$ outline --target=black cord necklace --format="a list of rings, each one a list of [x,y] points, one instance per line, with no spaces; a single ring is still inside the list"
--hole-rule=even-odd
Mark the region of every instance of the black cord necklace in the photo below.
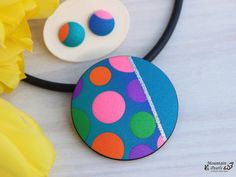
[[[175,0],[175,4],[171,16],[170,20],[162,36],[156,44],[144,58],[144,60],[136,57],[125,56],[111,57],[99,62],[88,69],[81,77],[78,84],[72,84],[58,83],[41,79],[28,74],[24,81],[33,85],[50,90],[62,92],[73,92],[72,103],[72,119],[77,132],[85,143],[92,149],[103,156],[114,159],[123,160],[132,160],[145,157],[157,151],[169,138],[174,130],[177,121],[178,111],[178,102],[176,93],[174,88],[167,76],[158,68],[151,63],[161,51],[167,43],[171,36],[175,28],[179,18],[182,7],[183,0]]]

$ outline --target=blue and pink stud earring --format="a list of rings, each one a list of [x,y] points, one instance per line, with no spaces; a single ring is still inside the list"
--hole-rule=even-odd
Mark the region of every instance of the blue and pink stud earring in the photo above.
[[[115,25],[115,20],[113,16],[110,12],[103,10],[99,10],[92,14],[92,15],[89,20],[89,27],[92,32],[96,35],[101,36],[106,36],[110,34],[114,29]]]

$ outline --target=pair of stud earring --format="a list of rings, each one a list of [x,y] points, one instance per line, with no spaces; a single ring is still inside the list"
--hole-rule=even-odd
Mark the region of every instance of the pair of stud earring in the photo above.
[[[93,13],[88,21],[88,26],[92,33],[98,36],[106,36],[110,34],[114,29],[115,25],[115,20],[113,16],[110,12],[103,10],[99,10]],[[70,21],[61,26],[58,36],[60,41],[66,46],[69,47],[77,47],[82,44],[85,39],[86,33],[86,32],[84,28],[80,23],[72,21]]]

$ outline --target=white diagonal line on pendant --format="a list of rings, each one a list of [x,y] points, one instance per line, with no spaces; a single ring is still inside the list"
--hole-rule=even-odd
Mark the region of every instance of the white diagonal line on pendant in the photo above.
[[[141,76],[136,66],[131,57],[129,57],[129,61],[130,61],[134,69],[134,71],[142,87],[147,98],[149,104],[151,108],[152,112],[154,116],[159,130],[164,141],[164,143],[167,139],[163,128],[157,112],[154,105],[151,97],[149,93]]]

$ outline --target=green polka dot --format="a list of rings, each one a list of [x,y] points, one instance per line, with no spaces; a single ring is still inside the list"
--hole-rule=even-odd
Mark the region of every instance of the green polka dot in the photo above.
[[[140,112],[136,114],[132,117],[130,124],[131,129],[134,135],[138,137],[139,138],[147,138],[151,136],[154,133],[156,126],[155,118],[150,114],[146,112]]]
[[[89,119],[85,112],[82,111],[78,109],[72,109],[72,115],[75,127],[79,134],[82,138],[84,140],[86,140],[89,134],[90,125],[89,124]]]

